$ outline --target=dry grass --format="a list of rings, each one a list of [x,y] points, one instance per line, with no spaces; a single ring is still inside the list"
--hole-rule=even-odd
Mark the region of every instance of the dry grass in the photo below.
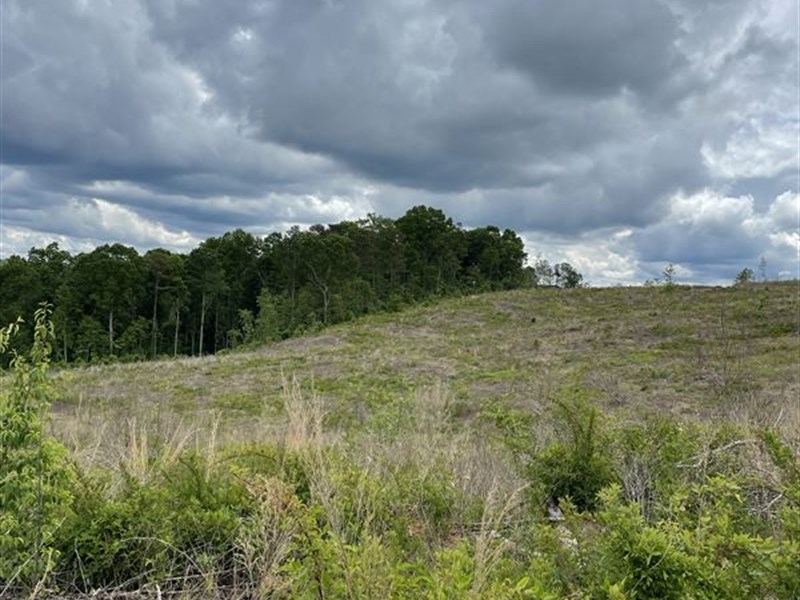
[[[242,596],[263,598],[284,594],[291,588],[291,582],[284,577],[279,576],[277,566],[283,563],[291,550],[293,540],[300,530],[299,513],[300,507],[293,489],[281,480],[274,478],[265,478],[249,484],[249,491],[258,501],[259,508],[255,515],[239,532],[237,538],[237,546],[240,550],[236,559],[246,576],[242,579],[241,588]]]
[[[448,300],[434,307],[418,307],[397,315],[379,315],[326,330],[323,335],[284,341],[254,351],[193,359],[68,370],[59,375],[64,400],[57,412],[71,412],[79,404],[157,408],[193,417],[215,408],[224,409],[224,420],[246,428],[253,416],[280,417],[284,373],[297,376],[302,387],[312,380],[319,395],[326,399],[328,412],[343,413],[351,408],[353,397],[364,391],[398,399],[419,387],[445,382],[461,405],[474,408],[490,397],[523,406],[536,396],[544,378],[557,382],[576,381],[611,393],[609,409],[644,407],[707,416],[715,401],[742,393],[741,382],[748,382],[774,396],[797,385],[800,360],[800,300],[795,282],[738,288],[679,288],[667,295],[661,289],[527,290]]]
[[[387,464],[415,464],[424,472],[443,466],[455,474],[455,484],[465,493],[486,498],[495,486],[510,494],[520,483],[504,451],[488,441],[477,418],[488,401],[540,414],[562,384],[576,384],[588,390],[606,414],[632,415],[655,410],[693,419],[730,419],[748,428],[773,427],[800,453],[800,288],[794,282],[741,289],[679,288],[667,295],[661,289],[526,290],[449,300],[434,307],[418,307],[396,315],[379,315],[327,330],[323,335],[278,343],[253,351],[200,358],[64,370],[56,378],[62,399],[54,407],[51,429],[81,463],[125,469],[143,479],[152,466],[169,464],[182,449],[189,448],[213,458],[217,447],[246,442],[277,444],[300,451],[330,447],[346,440],[360,464],[376,473]]]
[[[287,420],[285,437],[283,442],[286,448],[296,451],[315,452],[322,448],[325,443],[323,428],[323,423],[325,412],[322,399],[312,390],[310,394],[304,394],[297,379],[288,380],[284,378],[282,398]]]
[[[484,598],[484,589],[489,576],[497,567],[502,558],[512,548],[512,542],[502,534],[507,528],[508,522],[516,520],[519,510],[523,504],[523,492],[526,486],[521,486],[509,494],[502,493],[498,487],[491,487],[484,499],[484,509],[479,529],[475,539],[475,573],[471,593],[474,598]]]
[[[460,492],[452,510],[461,527],[437,540],[447,544],[468,537],[475,553],[471,597],[483,597],[493,573],[512,549],[512,540],[503,533],[520,519],[526,498],[525,487],[507,449],[487,435],[489,429],[480,416],[487,403],[545,416],[548,405],[564,385],[576,385],[617,424],[653,410],[701,421],[732,420],[744,437],[722,447],[705,439],[702,452],[683,467],[701,474],[711,463],[734,455],[766,484],[748,491],[750,505],[769,516],[779,507],[778,474],[761,447],[752,442],[761,428],[772,427],[800,454],[800,325],[800,303],[794,286],[771,286],[767,303],[762,302],[765,289],[677,289],[668,297],[660,290],[532,290],[459,299],[389,317],[383,315],[328,330],[323,336],[284,342],[247,353],[152,363],[66,370],[56,378],[64,399],[54,408],[51,428],[80,463],[130,475],[142,482],[173,465],[188,448],[205,457],[207,482],[223,446],[253,442],[278,447],[300,458],[308,478],[310,502],[318,507],[334,549],[333,559],[341,564],[349,597],[386,597],[390,559],[380,537],[376,499],[384,497],[397,472],[410,465],[420,480],[448,475],[447,485]],[[285,562],[302,526],[295,490],[277,477],[258,477],[247,483],[259,509],[237,532],[237,568],[245,575],[233,589],[215,588],[216,572],[198,563],[179,596],[146,587],[133,596],[111,590],[97,598],[243,598],[280,596],[290,591],[292,583],[274,567]],[[646,504],[653,474],[635,460],[620,474],[628,497]],[[557,434],[544,417],[531,436],[541,445]],[[336,457],[345,456],[361,470],[344,476]],[[751,313],[757,296],[765,314]],[[475,499],[483,509],[475,522]]]

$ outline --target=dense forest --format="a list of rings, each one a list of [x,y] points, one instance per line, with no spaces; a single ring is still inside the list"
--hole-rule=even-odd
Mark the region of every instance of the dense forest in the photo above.
[[[165,355],[203,355],[244,344],[281,339],[371,312],[389,311],[433,297],[541,285],[580,286],[582,277],[568,262],[552,266],[543,258],[527,268],[524,244],[515,231],[489,226],[466,230],[438,209],[418,205],[396,220],[373,215],[365,219],[299,229],[257,237],[240,229],[207,239],[186,255],[158,248],[141,255],[133,248],[118,244],[101,246],[90,252],[72,255],[54,243],[42,248],[32,248],[26,257],[12,256],[0,262],[0,323],[9,323],[20,315],[30,316],[43,300],[55,306],[56,359],[65,362],[92,362],[117,358],[140,359]],[[33,328],[24,326],[18,341],[23,350],[33,340]]]

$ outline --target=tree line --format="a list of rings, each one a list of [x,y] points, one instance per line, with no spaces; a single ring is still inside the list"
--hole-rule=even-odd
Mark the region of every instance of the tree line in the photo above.
[[[89,252],[72,255],[54,243],[42,248],[32,248],[26,257],[12,256],[0,262],[0,322],[9,323],[19,315],[30,315],[43,300],[54,306],[53,320],[57,339],[55,356],[62,362],[88,362],[117,358],[140,359],[165,355],[204,355],[243,344],[276,340],[373,312],[393,310],[434,297],[540,285],[580,286],[582,277],[568,262],[553,266],[541,258],[527,268],[523,241],[513,230],[489,226],[466,230],[438,209],[417,205],[395,220],[373,214],[362,220],[321,225],[258,237],[239,229],[205,240],[186,255],[158,248],[139,254],[136,249],[120,244],[103,245]],[[22,349],[33,341],[33,329],[22,327],[20,340]]]

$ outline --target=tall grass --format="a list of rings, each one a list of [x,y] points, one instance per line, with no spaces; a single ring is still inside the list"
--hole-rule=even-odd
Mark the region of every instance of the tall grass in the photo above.
[[[800,537],[800,408],[792,401],[797,382],[784,372],[785,385],[765,384],[741,339],[727,335],[740,349],[707,350],[703,364],[686,370],[708,389],[703,408],[714,420],[655,412],[619,400],[633,384],[606,372],[563,377],[556,369],[542,368],[537,381],[518,380],[521,361],[496,375],[501,396],[475,402],[456,371],[433,369],[411,387],[337,388],[294,360],[293,376],[281,373],[280,384],[254,373],[264,391],[237,413],[236,390],[230,389],[231,409],[222,412],[209,396],[198,397],[187,411],[179,411],[148,388],[139,402],[128,401],[111,382],[103,383],[109,398],[55,405],[49,431],[67,447],[75,477],[65,484],[69,503],[52,532],[50,566],[24,588],[18,575],[0,588],[25,594],[109,597],[278,598],[574,598],[737,597],[761,593],[779,599],[798,597],[800,582],[795,573]],[[179,365],[188,378],[200,367],[236,387],[229,356]],[[344,419],[336,389],[365,394],[358,419]],[[649,353],[637,355],[648,386],[660,379]],[[561,509],[564,521],[548,522],[546,509]],[[467,357],[472,369],[482,355],[476,351]],[[332,358],[328,354],[314,364],[322,370]],[[735,355],[735,369],[717,363]],[[707,376],[713,371],[727,374],[725,381]],[[743,378],[760,384],[740,386]],[[515,343],[503,339],[510,353]]]

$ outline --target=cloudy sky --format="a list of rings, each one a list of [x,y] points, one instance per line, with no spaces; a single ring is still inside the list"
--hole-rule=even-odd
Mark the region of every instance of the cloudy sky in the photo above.
[[[0,177],[2,257],[54,241],[75,252],[116,240],[144,250],[156,246],[188,251],[201,240],[240,227],[259,235],[288,227],[360,218],[371,212],[395,218],[417,203],[438,207],[466,227],[490,224],[516,229],[526,241],[529,254],[573,262],[593,284],[638,283],[660,275],[666,263],[675,263],[679,281],[729,282],[738,271],[765,258],[770,277],[798,277],[800,243],[800,18],[795,0],[241,0],[0,0],[2,32],[0,47]]]

